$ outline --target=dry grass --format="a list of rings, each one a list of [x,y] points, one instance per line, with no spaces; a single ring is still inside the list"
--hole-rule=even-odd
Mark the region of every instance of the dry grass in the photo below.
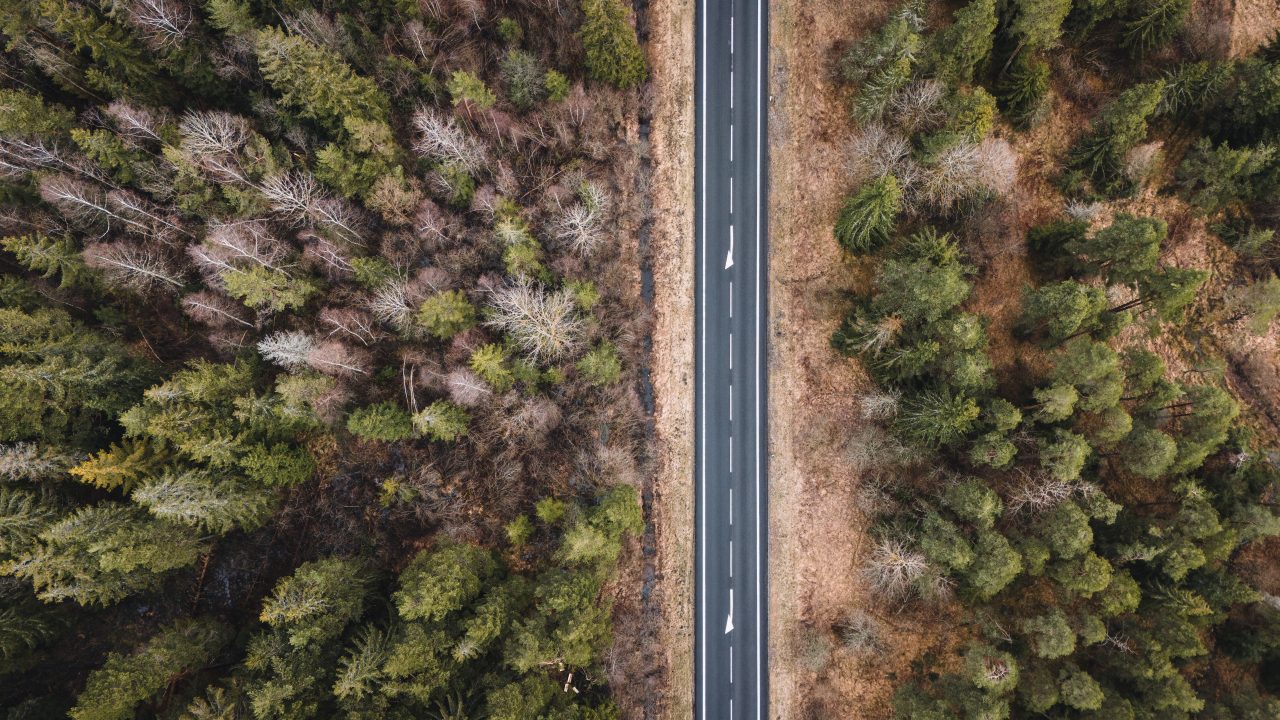
[[[693,716],[693,530],[694,526],[693,443],[693,259],[693,172],[693,76],[694,0],[654,0],[650,7],[649,52],[652,73],[650,154],[653,164],[651,251],[656,310],[653,331],[652,372],[656,409],[655,483],[653,518],[656,530],[656,592],[663,612],[656,639],[665,663],[666,681],[664,691],[654,699],[655,717],[681,719]]]

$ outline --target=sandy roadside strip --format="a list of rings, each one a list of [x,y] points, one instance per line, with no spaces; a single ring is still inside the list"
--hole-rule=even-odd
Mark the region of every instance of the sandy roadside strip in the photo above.
[[[652,372],[655,400],[657,478],[654,499],[654,518],[657,536],[657,592],[664,611],[659,636],[666,659],[666,693],[657,706],[658,717],[683,720],[693,716],[693,546],[694,519],[693,450],[694,425],[693,402],[694,254],[693,250],[694,0],[653,0],[649,8],[650,30],[648,47],[652,73],[652,117],[650,148],[653,163],[651,257],[655,288]]]

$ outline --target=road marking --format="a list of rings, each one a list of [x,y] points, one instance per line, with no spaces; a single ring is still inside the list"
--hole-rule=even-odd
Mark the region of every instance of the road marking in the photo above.
[[[699,492],[703,500],[699,513],[699,532],[704,541],[706,536],[706,414],[707,410],[706,395],[706,247],[706,168],[707,146],[706,128],[707,124],[707,64],[708,3],[704,1],[701,8],[702,20],[702,48],[701,99],[701,156],[699,185],[701,189],[699,201],[700,209],[700,234],[703,240],[701,264],[702,273],[701,282],[702,306],[703,310],[701,339],[703,363],[701,369],[701,401],[700,454],[701,458],[699,484]],[[701,628],[699,635],[701,675],[705,680],[707,664],[706,627],[706,604],[704,596],[700,610]],[[698,704],[700,717],[705,720],[707,714],[707,700],[706,683],[702,682],[701,700]],[[702,552],[699,559],[702,588],[706,592],[706,552]]]
[[[764,340],[761,310],[761,282],[763,267],[767,260],[761,252],[760,211],[763,201],[761,189],[763,152],[762,147],[762,121],[765,111],[763,104],[763,89],[768,77],[764,59],[768,48],[764,39],[765,27],[763,18],[764,0],[757,0],[757,72],[756,139],[756,275],[757,279],[756,298],[757,331],[756,338],[756,438],[755,526],[756,574],[756,622],[762,622],[761,551],[760,531],[761,485],[760,451],[761,433],[760,398],[761,380],[760,365]],[[766,718],[767,710],[764,706],[764,691],[767,678],[763,675],[764,649],[762,645],[762,632],[756,631],[756,668],[757,718]],[[766,458],[768,437],[763,440],[766,444]]]
[[[729,101],[729,108],[734,110],[734,71],[730,69],[729,77],[730,81],[729,90],[730,90]]]
[[[730,55],[734,55],[734,18],[731,14],[730,21]]]
[[[730,132],[729,149],[729,160],[731,164],[734,160],[734,126],[731,120],[729,131]]]
[[[732,424],[733,418],[733,386],[731,382],[729,388],[729,420]]]
[[[733,437],[731,433],[728,438],[728,473],[731,474],[733,473]]]
[[[729,316],[732,320],[733,316],[734,298],[734,294],[733,290],[734,288],[732,279],[730,279],[729,284]],[[730,364],[730,369],[732,367]]]
[[[730,526],[733,526],[734,522],[733,503],[733,489],[731,486],[728,490],[729,523]]]
[[[733,540],[730,540],[729,543],[728,555],[729,561],[729,576],[731,580],[733,577]],[[730,612],[730,617],[732,617],[732,608]],[[731,609],[732,607],[732,601],[731,603]]]
[[[729,634],[734,629],[733,622],[733,589],[732,586],[729,590],[729,610],[726,623],[725,634]]]
[[[729,645],[729,682],[731,685],[734,683],[733,662],[733,645]]]
[[[732,174],[729,179],[729,191],[728,195],[729,199],[729,213],[732,217],[733,213],[734,193],[734,177]]]
[[[730,331],[729,338],[729,369],[732,370],[733,366],[733,335]],[[732,318],[732,312],[730,316]]]

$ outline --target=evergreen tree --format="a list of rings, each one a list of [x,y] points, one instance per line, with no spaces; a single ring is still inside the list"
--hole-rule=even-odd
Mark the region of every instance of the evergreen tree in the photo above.
[[[424,434],[437,441],[452,442],[466,434],[470,420],[470,416],[465,409],[446,400],[438,400],[413,416],[414,428],[420,433]]]
[[[385,441],[395,441],[407,439],[414,435],[413,416],[396,404],[385,402],[360,408],[352,412],[347,421],[347,430],[361,439]]]
[[[582,0],[581,5],[584,17],[580,35],[586,54],[586,64],[589,74],[595,79],[622,89],[633,87],[644,81],[648,75],[643,52],[638,43],[633,25],[626,7],[620,0]]]
[[[432,335],[441,339],[447,339],[475,324],[475,310],[461,290],[439,291],[421,303],[417,316],[418,322]]]
[[[1070,241],[1065,249],[1077,255],[1081,266],[1091,272],[1102,274],[1109,283],[1136,283],[1150,273],[1159,257],[1161,244],[1167,235],[1167,224],[1159,218],[1135,216],[1121,213],[1117,216],[1112,224],[1090,236],[1084,236]]]
[[[838,241],[846,251],[856,254],[864,254],[874,251],[887,242],[893,230],[895,220],[902,207],[902,194],[894,175],[885,175],[866,184],[854,195],[845,201],[835,226],[835,234]]]
[[[950,86],[963,85],[972,82],[975,72],[986,60],[992,49],[997,20],[995,0],[974,0],[956,12],[953,23],[933,36],[933,58],[931,65],[934,74]]]
[[[1126,154],[1147,136],[1147,121],[1155,111],[1161,99],[1164,88],[1163,79],[1132,86],[1104,108],[1092,125],[1089,134],[1078,142],[1072,153],[1072,164],[1097,183],[1100,190],[1110,193],[1117,191],[1117,179],[1121,176]]]
[[[163,629],[130,655],[111,654],[102,668],[90,674],[87,685],[69,714],[73,720],[121,720],[134,717],[136,705],[154,697],[183,675],[210,663],[230,637],[226,628],[213,619],[199,619],[179,621]]]
[[[1181,28],[1191,8],[1191,0],[1137,0],[1122,31],[1122,44],[1135,54],[1142,55],[1167,44]]]
[[[254,41],[254,48],[263,76],[280,95],[282,103],[296,109],[300,116],[315,120],[335,132],[342,128],[345,119],[351,117],[386,122],[389,110],[388,101],[373,81],[357,74],[339,57],[299,36],[289,35],[277,28],[258,29]]]

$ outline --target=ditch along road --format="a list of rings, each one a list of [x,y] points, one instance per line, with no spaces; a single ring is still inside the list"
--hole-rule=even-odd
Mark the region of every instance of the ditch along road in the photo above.
[[[695,715],[700,720],[761,720],[768,715],[767,600],[767,464],[766,339],[767,181],[765,84],[767,80],[767,0],[699,0],[697,24],[695,184],[696,277],[695,482]]]

